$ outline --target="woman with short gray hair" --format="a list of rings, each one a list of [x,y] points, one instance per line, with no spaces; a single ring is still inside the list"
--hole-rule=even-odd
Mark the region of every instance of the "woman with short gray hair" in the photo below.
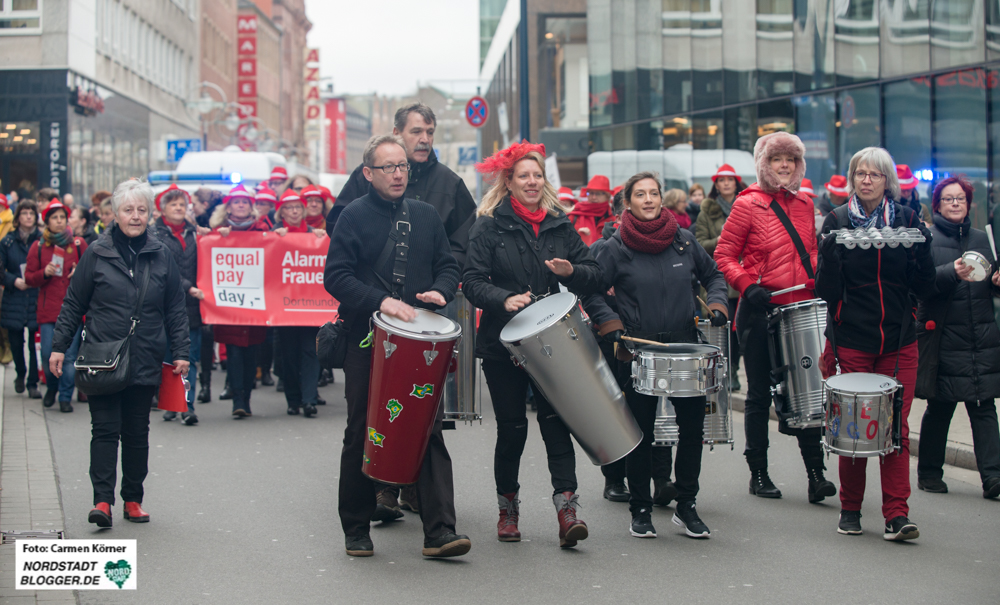
[[[124,518],[133,522],[149,522],[149,515],[142,509],[143,483],[148,471],[148,435],[151,404],[160,384],[164,354],[169,342],[175,374],[185,375],[189,367],[189,336],[185,300],[178,267],[167,247],[156,236],[149,236],[147,230],[153,202],[153,191],[147,182],[132,179],[119,184],[111,198],[116,221],[85,252],[73,275],[56,324],[49,366],[55,376],[62,376],[64,363],[73,364],[73,359],[65,360],[65,354],[85,315],[85,342],[106,343],[128,338],[129,381],[122,389],[109,395],[88,393],[92,427],[90,475],[94,491],[94,508],[87,519],[100,527],[111,527],[119,441],[122,449],[122,478],[121,495],[124,502]],[[137,319],[130,337],[130,316]]]

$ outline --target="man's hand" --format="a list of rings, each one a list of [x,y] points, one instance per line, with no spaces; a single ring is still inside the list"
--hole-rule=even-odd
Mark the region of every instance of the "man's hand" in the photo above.
[[[198,300],[204,300],[205,296],[203,291],[195,287],[191,287],[188,291],[189,295]]]
[[[446,305],[447,303],[443,295],[436,291],[431,290],[423,293],[419,293],[415,296],[420,302],[431,303],[442,307]]]
[[[523,294],[514,295],[507,298],[504,303],[505,310],[508,312],[514,312],[519,310],[531,303],[531,298],[528,292]]]
[[[16,278],[15,281],[14,286],[19,290],[26,290],[28,287],[24,279],[22,278]]]
[[[229,236],[231,232],[231,228],[229,227],[220,227],[219,230],[219,234],[224,237],[228,237]]]
[[[179,374],[185,376],[188,372],[190,368],[190,362],[187,360],[174,360],[173,363],[174,367],[173,374]]]
[[[288,233],[288,229],[285,227],[282,227],[274,229],[274,234],[275,232],[278,236],[283,237]]]
[[[62,375],[62,370],[65,354],[57,352],[52,352],[50,355],[49,366],[50,364],[50,371],[56,378],[60,378]]]
[[[972,282],[975,281],[972,277],[973,267],[965,264],[961,257],[954,261],[954,268],[957,275],[961,280]]]
[[[413,307],[399,300],[387,296],[382,302],[380,306],[380,312],[387,315],[409,322],[414,320],[417,314]]]
[[[572,264],[569,261],[562,259],[545,260],[545,264],[548,269],[558,276],[563,277],[569,277],[573,274],[574,268]]]

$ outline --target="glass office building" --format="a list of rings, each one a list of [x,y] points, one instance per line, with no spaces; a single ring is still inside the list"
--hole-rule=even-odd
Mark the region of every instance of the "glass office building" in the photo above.
[[[1000,0],[588,0],[587,22],[590,92],[590,173],[608,173],[617,184],[639,169],[657,168],[670,185],[708,184],[718,164],[730,163],[747,179],[754,180],[752,154],[756,138],[781,129],[798,135],[806,146],[807,175],[819,190],[832,174],[844,174],[853,153],[872,144],[887,148],[898,163],[908,164],[921,180],[921,198],[928,200],[932,183],[946,174],[965,173],[976,185],[973,223],[982,227],[992,213],[991,186],[1000,171]]]

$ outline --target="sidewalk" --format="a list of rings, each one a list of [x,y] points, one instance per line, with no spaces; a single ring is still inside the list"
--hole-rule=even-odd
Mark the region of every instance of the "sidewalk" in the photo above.
[[[49,434],[40,400],[29,400],[25,394],[15,395],[12,384],[8,384],[5,368],[0,365],[0,532],[21,531],[63,530],[65,526],[53,463]],[[74,591],[44,590],[40,591],[18,590],[14,587],[15,544],[0,545],[0,600],[4,605],[74,603],[78,602]]]

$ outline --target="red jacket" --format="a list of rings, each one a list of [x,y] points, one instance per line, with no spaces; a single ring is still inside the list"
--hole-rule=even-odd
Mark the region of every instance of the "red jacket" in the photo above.
[[[70,282],[70,276],[87,248],[86,242],[81,237],[75,237],[70,245],[65,248],[65,256],[62,276],[44,276],[44,269],[52,261],[54,246],[46,244],[42,238],[32,244],[28,252],[25,273],[25,281],[28,286],[39,288],[37,307],[37,324],[55,323],[57,319]]]
[[[790,237],[775,213],[769,207],[772,199],[776,199],[791,221],[810,256],[812,267],[815,271],[817,259],[817,244],[813,202],[801,192],[794,195],[784,189],[773,195],[761,190],[757,184],[752,184],[736,199],[721,234],[714,257],[727,282],[742,295],[749,286],[755,283],[772,292],[805,283],[809,278]],[[806,289],[774,297],[771,302],[778,306],[815,298],[815,291]]]

